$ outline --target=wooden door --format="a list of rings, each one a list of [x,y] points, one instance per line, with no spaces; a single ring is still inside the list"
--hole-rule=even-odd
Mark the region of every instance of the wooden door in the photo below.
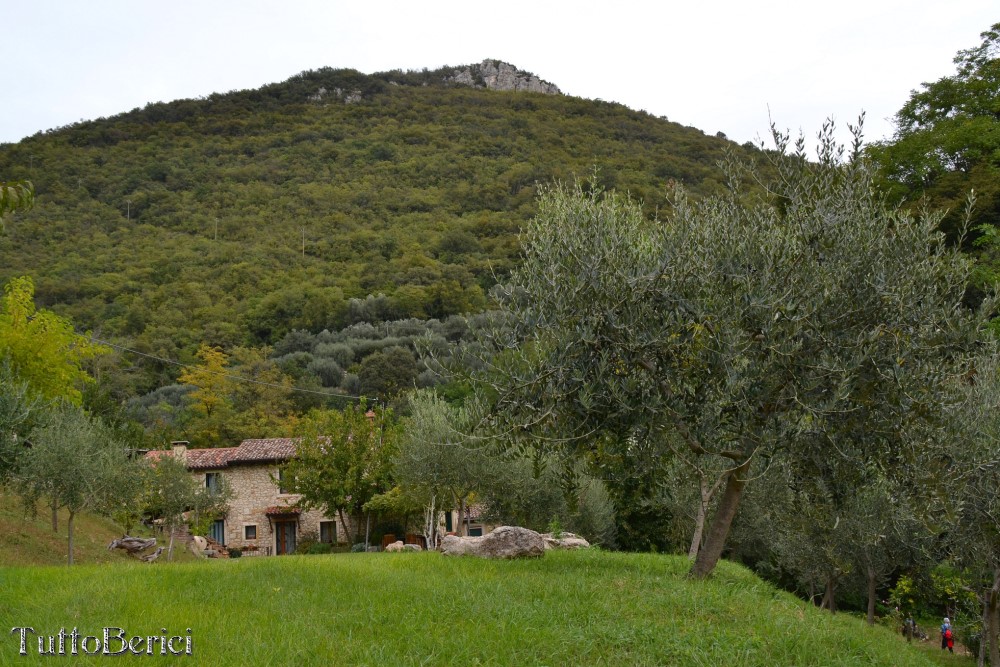
[[[275,527],[276,547],[275,551],[276,555],[291,554],[295,552],[296,540],[296,521],[275,521]]]

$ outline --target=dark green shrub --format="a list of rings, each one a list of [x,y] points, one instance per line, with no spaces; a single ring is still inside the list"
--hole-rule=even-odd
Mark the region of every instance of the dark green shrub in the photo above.
[[[297,554],[308,555],[317,555],[328,554],[332,551],[330,543],[316,542],[311,542],[304,546],[300,546],[297,550]]]

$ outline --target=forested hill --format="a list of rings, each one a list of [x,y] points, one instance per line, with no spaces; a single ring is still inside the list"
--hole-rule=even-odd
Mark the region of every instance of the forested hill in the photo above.
[[[477,69],[460,84],[448,68],[434,72],[395,72],[367,75],[351,70],[314,70],[266,87],[152,105],[110,118],[75,124],[0,147],[0,178],[32,180],[38,193],[35,209],[9,218],[0,239],[0,282],[21,274],[34,277],[38,304],[71,317],[77,327],[163,357],[189,359],[200,342],[223,347],[270,344],[294,328],[318,332],[352,323],[348,300],[384,292],[379,319],[438,317],[483,309],[488,290],[516,262],[519,227],[534,214],[536,183],[596,175],[601,185],[629,192],[652,212],[663,203],[666,182],[674,179],[700,194],[719,188],[718,161],[729,141],[621,105],[555,94],[485,89]]]

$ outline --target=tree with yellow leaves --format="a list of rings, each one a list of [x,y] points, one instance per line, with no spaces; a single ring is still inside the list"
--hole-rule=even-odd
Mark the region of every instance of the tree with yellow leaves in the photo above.
[[[233,411],[230,397],[233,390],[233,380],[227,367],[228,357],[220,348],[202,344],[195,355],[203,362],[195,367],[186,368],[179,376],[178,381],[196,388],[188,395],[192,402],[190,407],[194,414],[185,430],[189,438],[198,442],[200,446],[215,446],[222,445],[232,439],[228,424],[231,420]]]
[[[79,406],[82,400],[81,386],[94,381],[82,365],[86,360],[107,352],[107,348],[76,332],[70,321],[47,310],[37,310],[34,303],[34,284],[30,276],[14,277],[4,287],[4,293],[0,300],[0,360],[6,361],[15,375],[28,385],[29,391],[46,399],[63,398]]]

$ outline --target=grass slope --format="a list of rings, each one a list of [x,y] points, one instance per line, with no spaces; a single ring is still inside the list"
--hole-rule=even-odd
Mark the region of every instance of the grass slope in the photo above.
[[[682,557],[593,552],[551,553],[535,561],[496,562],[467,558],[449,559],[436,554],[349,554],[173,564],[0,569],[0,606],[8,627],[31,626],[41,633],[54,634],[62,627],[96,635],[105,626],[122,626],[130,635],[193,632],[193,657],[141,656],[142,664],[255,665],[558,665],[581,664],[658,665],[935,665],[927,655],[883,628],[868,628],[847,615],[830,616],[765,583],[741,567],[723,562],[710,582],[692,582],[684,577],[689,563]],[[0,640],[0,665],[48,664],[31,643],[28,657],[19,656],[16,634]],[[109,657],[80,658],[73,664],[99,664]]]
[[[42,504],[38,505],[36,517],[26,516],[21,500],[16,495],[0,490],[0,567],[48,565],[65,565],[67,560],[67,535],[68,513],[65,509],[58,512],[58,532],[53,532],[51,528],[51,510]],[[74,560],[77,565],[134,562],[132,558],[120,551],[108,551],[107,546],[113,539],[123,536],[122,528],[109,518],[84,512],[78,515],[74,522]],[[174,560],[189,561],[197,558],[181,546],[174,549]],[[146,537],[151,536],[146,530],[133,530],[134,535]],[[0,602],[4,596],[0,590]]]
[[[22,503],[16,496],[0,490],[0,566],[53,565],[65,564],[67,559],[67,531],[68,513],[61,509],[58,514],[58,533],[51,530],[51,510],[40,504],[35,517],[26,516]],[[119,561],[120,556],[107,550],[107,544],[113,539],[122,535],[121,528],[109,519],[88,514],[80,514],[74,520],[75,562],[82,564],[101,563]]]

